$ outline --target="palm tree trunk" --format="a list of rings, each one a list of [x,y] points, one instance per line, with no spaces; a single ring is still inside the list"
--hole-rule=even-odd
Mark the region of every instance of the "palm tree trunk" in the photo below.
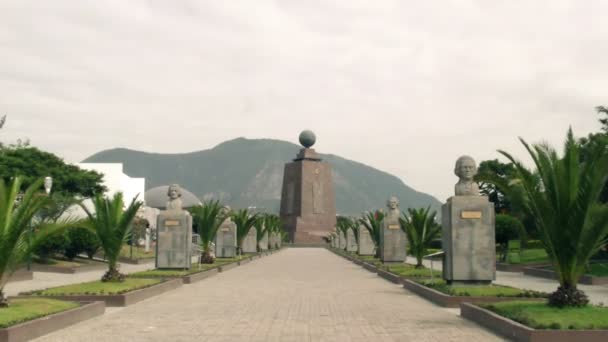
[[[551,306],[560,307],[579,307],[586,306],[589,302],[588,298],[583,291],[577,289],[576,283],[568,281],[563,281],[562,285],[559,286],[558,289],[549,296],[548,303]]]

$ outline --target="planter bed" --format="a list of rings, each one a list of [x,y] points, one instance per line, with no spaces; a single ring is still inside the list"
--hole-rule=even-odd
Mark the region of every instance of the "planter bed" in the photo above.
[[[374,265],[366,262],[363,262],[362,265],[365,269],[371,272],[376,273],[378,272],[378,268]]]
[[[557,279],[556,272],[552,270],[538,267],[527,267],[523,269],[524,276],[525,275],[544,278],[549,279]],[[592,285],[604,285],[608,284],[608,277],[600,277],[587,274],[583,274],[579,280],[579,284]]]
[[[180,279],[169,279],[167,280],[159,280],[155,283],[122,293],[110,294],[88,294],[84,293],[62,294],[44,293],[47,291],[60,289],[61,287],[25,293],[22,295],[29,295],[33,297],[44,297],[72,301],[104,301],[106,306],[111,307],[122,307],[134,304],[138,302],[160,294],[176,288],[182,285],[183,281]],[[153,279],[142,279],[149,281]]]
[[[155,262],[155,258],[146,258],[136,259],[132,259],[125,257],[119,257],[118,260],[120,263],[131,264],[135,265],[142,264],[154,263]]]
[[[156,269],[129,274],[128,277],[133,278],[163,279],[181,279],[184,284],[190,284],[207,278],[218,273],[220,265],[214,264],[204,264],[203,268],[193,268],[189,270],[169,269]],[[209,266],[211,267],[204,267]]]
[[[455,308],[459,307],[461,303],[493,303],[505,301],[523,300],[524,301],[538,301],[539,298],[516,297],[512,296],[456,296],[450,295],[408,279],[403,279],[403,287],[408,290],[442,307]]]
[[[98,301],[96,302],[80,302],[79,306],[63,311],[58,312],[45,316],[33,319],[4,328],[0,328],[0,342],[16,342],[27,341],[64,328],[79,322],[102,315],[105,311],[105,303]],[[25,298],[19,297],[14,297],[10,300],[19,300]]]
[[[20,281],[33,280],[33,271],[29,271],[25,269],[19,269],[12,274],[8,281],[9,282],[15,282]]]
[[[393,283],[398,284],[403,284],[404,279],[400,276],[389,271],[381,269],[378,269],[377,272],[378,276],[379,276]]]
[[[223,272],[229,270],[238,266],[239,266],[239,262],[237,261],[234,262],[223,264],[218,267],[219,271],[219,272]]]
[[[603,342],[608,341],[608,330],[582,330],[534,329],[493,312],[489,310],[470,303],[464,303],[460,305],[461,311],[461,316],[477,323],[492,331],[515,341],[536,342],[567,342],[571,341],[598,342]]]

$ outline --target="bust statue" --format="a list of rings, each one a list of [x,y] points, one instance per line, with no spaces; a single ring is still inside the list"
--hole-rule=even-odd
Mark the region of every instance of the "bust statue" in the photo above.
[[[181,211],[182,209],[182,202],[180,197],[182,195],[180,186],[177,184],[172,184],[168,187],[167,196],[169,197],[169,201],[166,204],[166,210],[171,211]]]
[[[465,155],[457,159],[454,171],[455,175],[459,177],[459,181],[455,186],[455,196],[480,196],[479,189],[478,185],[473,179],[477,172],[477,167],[475,162],[473,158]]]
[[[390,219],[398,219],[400,214],[399,207],[399,201],[397,197],[393,196],[392,196],[388,199],[387,204],[388,211],[385,215],[385,218]]]
[[[223,224],[230,223],[232,222],[230,214],[231,210],[231,207],[226,205],[227,206],[223,206],[220,210],[220,216],[221,214],[224,218],[224,220]]]

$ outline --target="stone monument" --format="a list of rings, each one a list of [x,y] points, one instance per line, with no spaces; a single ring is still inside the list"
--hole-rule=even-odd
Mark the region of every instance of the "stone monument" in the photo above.
[[[181,188],[176,183],[168,187],[168,194],[169,200],[166,206],[167,210],[160,211],[157,217],[157,223],[156,227],[157,231],[156,257],[155,268],[174,268],[189,269],[191,265],[192,246],[191,242],[192,238],[192,218],[188,212],[182,209],[181,204]]]
[[[495,219],[494,204],[490,202],[487,197],[480,195],[478,186],[473,179],[477,172],[476,162],[470,156],[462,156],[457,160],[454,173],[460,178],[455,187],[455,196],[449,198],[442,208],[442,245],[445,253],[443,263],[443,277],[448,284],[457,283],[489,283],[495,279]]]
[[[343,231],[340,231],[338,237],[339,235],[338,244],[338,248],[342,250],[345,250],[347,245],[346,242],[346,237]]]
[[[257,251],[257,231],[256,227],[251,227],[248,233],[243,240],[242,245],[242,252],[245,253],[256,253]]]
[[[359,238],[358,255],[375,255],[375,245],[373,240],[368,229],[364,225],[360,225],[358,230]]]
[[[299,140],[303,147],[293,161],[285,165],[282,189],[280,215],[285,228],[289,235],[289,241],[293,243],[307,243],[322,244],[325,236],[332,231],[336,223],[336,217],[335,196],[333,184],[331,167],[328,163],[323,161],[312,147],[317,139],[312,131],[305,130],[300,135]]]
[[[268,233],[267,231],[263,234],[262,238],[259,239],[258,244],[260,251],[265,251],[269,249]]]
[[[403,263],[406,258],[406,252],[407,238],[405,233],[401,228],[399,220],[400,215],[399,206],[399,201],[395,196],[391,196],[387,202],[388,211],[385,215],[381,224],[380,235],[380,258],[383,263]]]
[[[346,249],[349,253],[350,252],[356,253],[358,249],[358,245],[356,239],[355,232],[350,227],[347,231],[346,238],[346,242],[347,246]]]
[[[237,245],[237,229],[236,225],[228,214],[230,211],[230,207],[227,206],[222,209],[222,213],[227,217],[219,228],[216,234],[215,245],[215,254],[217,258],[232,258],[236,257]]]

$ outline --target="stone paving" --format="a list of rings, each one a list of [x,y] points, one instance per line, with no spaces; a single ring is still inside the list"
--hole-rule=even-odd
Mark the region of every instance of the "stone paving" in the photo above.
[[[40,338],[35,341],[75,341],[273,341],[503,341],[492,333],[458,316],[458,310],[440,308],[324,249],[316,248],[291,248],[244,265],[194,284],[188,285],[129,307],[108,310],[106,314]]]

